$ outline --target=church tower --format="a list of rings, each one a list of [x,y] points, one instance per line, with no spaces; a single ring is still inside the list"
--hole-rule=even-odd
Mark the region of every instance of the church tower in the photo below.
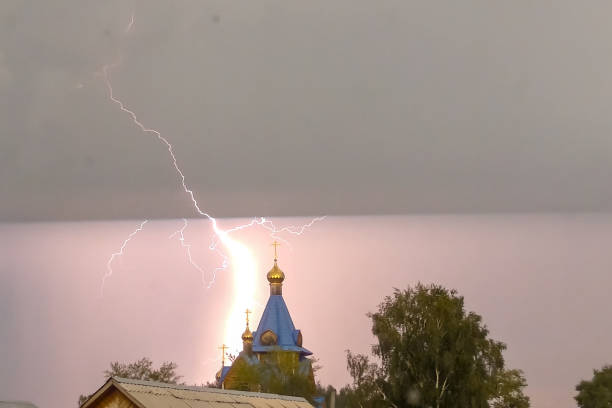
[[[231,366],[224,366],[217,374],[217,380],[223,388],[260,391],[260,384],[253,384],[251,376],[245,373],[254,371],[263,364],[269,363],[272,356],[289,364],[297,372],[310,378],[314,388],[314,377],[312,369],[312,361],[306,357],[313,353],[303,347],[303,337],[301,331],[295,327],[286,304],[282,295],[282,287],[285,279],[285,275],[278,265],[277,247],[280,245],[274,241],[274,264],[266,275],[270,288],[270,295],[256,330],[251,332],[249,326],[249,310],[246,311],[246,329],[242,335],[243,345],[243,350],[236,358]]]

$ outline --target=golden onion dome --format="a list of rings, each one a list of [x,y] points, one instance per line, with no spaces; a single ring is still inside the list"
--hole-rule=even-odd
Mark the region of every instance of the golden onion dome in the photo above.
[[[271,283],[277,283],[279,284],[283,282],[285,278],[285,275],[283,271],[278,267],[277,262],[275,259],[274,264],[274,265],[267,274],[267,280]]]
[[[248,325],[246,329],[243,333],[242,336],[243,343],[244,342],[253,342],[254,338],[252,332],[250,331]]]

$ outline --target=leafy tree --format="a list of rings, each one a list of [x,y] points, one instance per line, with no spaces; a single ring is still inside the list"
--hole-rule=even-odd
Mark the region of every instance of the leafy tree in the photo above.
[[[480,316],[472,312],[465,312],[463,298],[454,291],[435,285],[425,286],[417,283],[416,287],[401,291],[397,289],[380,304],[377,312],[368,314],[372,321],[372,331],[378,342],[371,348],[376,362],[363,355],[347,353],[347,365],[354,382],[339,396],[353,402],[346,406],[375,407],[394,407],[424,406],[452,408],[523,408],[529,406],[529,399],[521,392],[526,383],[521,371],[515,370],[505,370],[502,352],[506,346],[502,343],[489,338],[489,333]]]
[[[115,377],[119,377],[131,379],[153,381],[175,384],[183,377],[176,374],[177,363],[171,362],[163,362],[159,368],[154,370],[152,361],[148,358],[144,357],[132,363],[121,363],[117,361],[110,363],[110,369],[104,371],[105,378]],[[79,395],[79,406],[89,399],[90,395]]]
[[[311,364],[313,372],[320,368],[315,364],[316,360],[308,359],[300,362],[295,354],[286,352],[279,350],[274,350],[263,355],[258,364],[249,364],[242,360],[237,359],[234,363],[237,378],[241,378],[242,388],[262,392],[303,397],[313,404],[317,392],[314,381],[314,376],[306,373],[307,370],[303,370],[305,364]]]
[[[527,408],[530,406],[529,397],[523,394],[522,389],[527,386],[527,383],[522,370],[512,369],[514,370],[504,370],[499,373],[496,379],[497,388],[495,391],[494,397],[490,400],[490,406],[493,408]]]
[[[377,364],[371,361],[369,356],[358,354],[354,354],[347,350],[347,368],[353,380],[353,385],[341,390],[340,398],[341,402],[347,406],[376,407],[396,406],[389,399],[384,390],[385,385],[384,380],[384,374]]]
[[[120,363],[117,361],[110,363],[110,370],[105,370],[104,373],[107,379],[113,376],[139,380],[154,381],[166,383],[175,384],[179,381],[182,376],[177,375],[175,371],[177,367],[177,364],[173,362],[165,362],[157,369],[153,369],[153,364],[151,360],[145,357],[144,357],[137,361],[132,363]]]
[[[303,397],[312,402],[315,395],[316,390],[313,377],[308,374],[301,372],[299,362],[288,353],[278,352],[272,352],[262,358],[261,363],[258,367],[263,392],[285,395],[299,396]]]
[[[575,387],[578,392],[575,398],[580,408],[599,408],[612,406],[612,365],[607,365],[598,370],[594,370],[594,374],[592,380],[588,381],[582,381]]]

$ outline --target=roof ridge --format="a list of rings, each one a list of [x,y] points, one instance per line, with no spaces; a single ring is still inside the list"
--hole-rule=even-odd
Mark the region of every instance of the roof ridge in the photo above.
[[[129,384],[146,386],[164,388],[187,390],[199,392],[206,392],[253,397],[264,398],[269,398],[292,401],[307,401],[301,397],[288,396],[284,395],[254,392],[220,389],[218,388],[212,388],[201,386],[192,386],[177,384],[172,384],[154,381],[140,380],[131,379],[119,377],[112,377],[113,380],[121,384]]]

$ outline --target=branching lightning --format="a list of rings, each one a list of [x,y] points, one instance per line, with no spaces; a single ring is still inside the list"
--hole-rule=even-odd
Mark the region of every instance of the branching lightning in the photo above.
[[[192,256],[191,251],[192,244],[186,242],[185,239],[184,232],[188,225],[187,219],[183,218],[184,225],[178,230],[169,236],[169,239],[173,238],[173,237],[178,235],[181,246],[185,249],[188,261],[194,268],[200,272],[203,285],[206,285],[205,271],[194,261]]]
[[[113,273],[112,267],[112,263],[116,257],[123,255],[123,253],[128,243],[138,232],[142,231],[143,227],[149,220],[144,220],[139,226],[139,227],[132,232],[128,236],[124,241],[118,251],[112,254],[107,262],[106,267],[107,271],[103,277],[102,281],[101,290],[101,295],[103,295],[104,286],[105,282]]]
[[[188,185],[185,176],[178,163],[172,144],[158,130],[145,126],[138,118],[135,112],[129,108],[124,102],[115,96],[111,80],[110,72],[121,64],[121,58],[116,63],[103,65],[101,72],[109,100],[130,117],[132,121],[143,133],[152,135],[165,146],[183,189],[190,199],[196,213],[211,222],[214,233],[209,249],[219,254],[222,259],[221,264],[212,270],[211,279],[207,280],[205,270],[193,260],[191,249],[193,245],[185,240],[185,232],[188,226],[187,218],[183,218],[183,224],[179,230],[171,234],[169,238],[178,237],[181,245],[185,250],[188,261],[193,268],[200,272],[203,285],[209,288],[214,284],[217,272],[227,268],[231,258],[235,272],[236,293],[235,298],[240,300],[235,302],[234,309],[231,316],[236,315],[240,321],[244,309],[254,302],[254,277],[256,269],[254,259],[249,249],[243,244],[230,238],[230,234],[255,226],[259,226],[270,232],[270,237],[290,244],[278,234],[286,233],[292,235],[300,235],[317,222],[323,220],[325,216],[313,218],[308,224],[300,226],[288,226],[277,228],[271,220],[263,217],[253,218],[250,222],[224,230],[219,227],[216,219],[200,208],[193,191]],[[122,255],[127,244],[143,227],[147,219],[137,229],[128,236],[118,252],[112,254],[107,264],[107,271],[103,279],[101,293],[103,293],[105,280],[112,275],[112,263],[115,258]],[[126,34],[133,30],[136,15],[132,13],[129,23],[124,30]],[[219,243],[223,244],[229,255],[220,250]],[[236,319],[232,318],[228,324],[235,325]]]
[[[216,251],[219,240],[223,243],[230,240],[229,234],[238,231],[257,225],[259,225],[268,230],[273,238],[283,241],[288,242],[277,234],[284,232],[294,235],[301,235],[308,228],[318,221],[324,220],[325,216],[313,218],[308,224],[300,226],[286,226],[281,228],[277,228],[272,221],[264,217],[256,218],[252,219],[249,223],[241,225],[225,230],[220,229],[216,219],[209,214],[201,210],[192,189],[188,187],[185,176],[180,167],[176,158],[172,144],[157,130],[145,126],[138,118],[134,111],[128,108],[120,99],[116,98],[114,92],[110,78],[110,70],[120,65],[120,61],[113,64],[107,64],[102,67],[102,74],[107,90],[109,99],[118,106],[121,111],[129,115],[135,125],[144,133],[152,134],[160,141],[164,144],[171,158],[172,164],[179,176],[181,185],[183,189],[188,195],[196,212],[201,216],[205,217],[210,220],[217,239],[213,240],[209,248]],[[184,232],[187,226],[187,219],[183,219],[184,223],[183,227],[172,235],[173,236],[178,234],[181,238],[181,245],[186,248],[190,264],[200,272],[204,277],[205,273],[202,268],[193,261],[190,250],[191,246],[187,246],[184,241]],[[225,269],[229,263],[226,255],[219,251],[218,252],[223,258],[222,266],[215,269],[215,271]],[[203,283],[209,288],[214,282],[216,271],[211,281],[207,283],[204,278]],[[134,24],[131,22],[130,27]]]

